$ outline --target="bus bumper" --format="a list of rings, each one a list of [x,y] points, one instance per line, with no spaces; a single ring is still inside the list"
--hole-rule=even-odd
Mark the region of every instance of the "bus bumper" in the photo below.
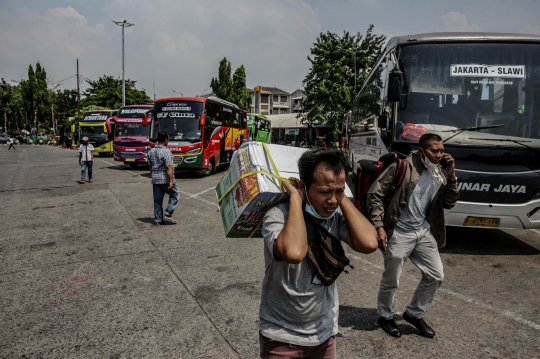
[[[202,155],[174,155],[173,159],[174,167],[176,171],[187,170],[206,170],[203,167]]]
[[[495,227],[482,227],[484,228],[507,229],[533,229],[540,228],[540,199],[534,200],[526,203],[516,204],[496,204],[468,202],[462,202],[458,201],[454,207],[449,210],[445,210],[445,223],[449,226],[465,226],[466,217],[492,218],[496,218],[500,219],[499,225]]]
[[[108,142],[103,144],[99,146],[94,146],[97,153],[112,153],[113,151],[112,145],[112,141],[110,141]]]

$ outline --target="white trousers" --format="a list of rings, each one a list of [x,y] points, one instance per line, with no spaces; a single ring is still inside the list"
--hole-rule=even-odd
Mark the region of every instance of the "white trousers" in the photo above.
[[[399,279],[405,262],[408,258],[422,271],[422,278],[414,294],[412,299],[406,308],[407,313],[413,317],[420,319],[431,304],[444,278],[442,262],[438,251],[437,244],[428,227],[415,232],[406,233],[395,230],[387,245],[387,249],[384,255],[384,269],[378,295],[378,312],[379,316],[389,319],[393,318],[394,312],[394,301],[395,291],[399,285]]]

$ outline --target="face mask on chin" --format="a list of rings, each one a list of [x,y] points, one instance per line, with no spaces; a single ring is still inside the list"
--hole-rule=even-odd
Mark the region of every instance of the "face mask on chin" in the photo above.
[[[310,205],[309,199],[307,195],[307,192],[304,188],[305,197],[306,195],[306,200],[305,211],[310,215],[316,218],[323,220],[327,220],[331,218],[336,214],[337,210],[337,207],[331,215],[327,217],[323,217],[319,215],[311,204]]]
[[[422,154],[423,156],[421,160],[425,167],[434,174],[442,179],[441,168],[440,164],[436,164],[430,161],[428,157],[427,157],[424,152],[422,148]]]

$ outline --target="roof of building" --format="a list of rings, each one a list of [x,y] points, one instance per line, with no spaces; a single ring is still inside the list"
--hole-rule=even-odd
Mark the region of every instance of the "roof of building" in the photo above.
[[[277,95],[290,95],[290,93],[284,91],[278,88],[274,87],[264,87],[263,85],[261,93],[265,93]],[[253,89],[249,89],[249,92],[252,93],[255,91]]]
[[[291,113],[287,114],[265,115],[267,119],[271,122],[272,129],[281,128],[307,128],[307,125],[302,124],[300,119],[296,117],[299,113]],[[325,123],[312,127],[326,127]]]

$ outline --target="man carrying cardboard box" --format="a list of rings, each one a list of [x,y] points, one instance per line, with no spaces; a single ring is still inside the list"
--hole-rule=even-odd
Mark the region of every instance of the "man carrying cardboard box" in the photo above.
[[[290,202],[277,204],[267,212],[263,220],[262,233],[264,238],[265,274],[262,287],[260,310],[260,354],[262,358],[336,358],[336,344],[335,337],[338,331],[338,300],[335,279],[340,272],[326,273],[325,268],[342,268],[349,263],[344,256],[340,241],[346,242],[353,250],[363,253],[370,253],[378,249],[377,232],[367,219],[359,212],[344,194],[347,172],[350,167],[346,158],[340,150],[318,148],[304,152],[298,162],[300,180],[294,184],[283,183],[290,197]],[[342,213],[337,212],[340,207]]]

